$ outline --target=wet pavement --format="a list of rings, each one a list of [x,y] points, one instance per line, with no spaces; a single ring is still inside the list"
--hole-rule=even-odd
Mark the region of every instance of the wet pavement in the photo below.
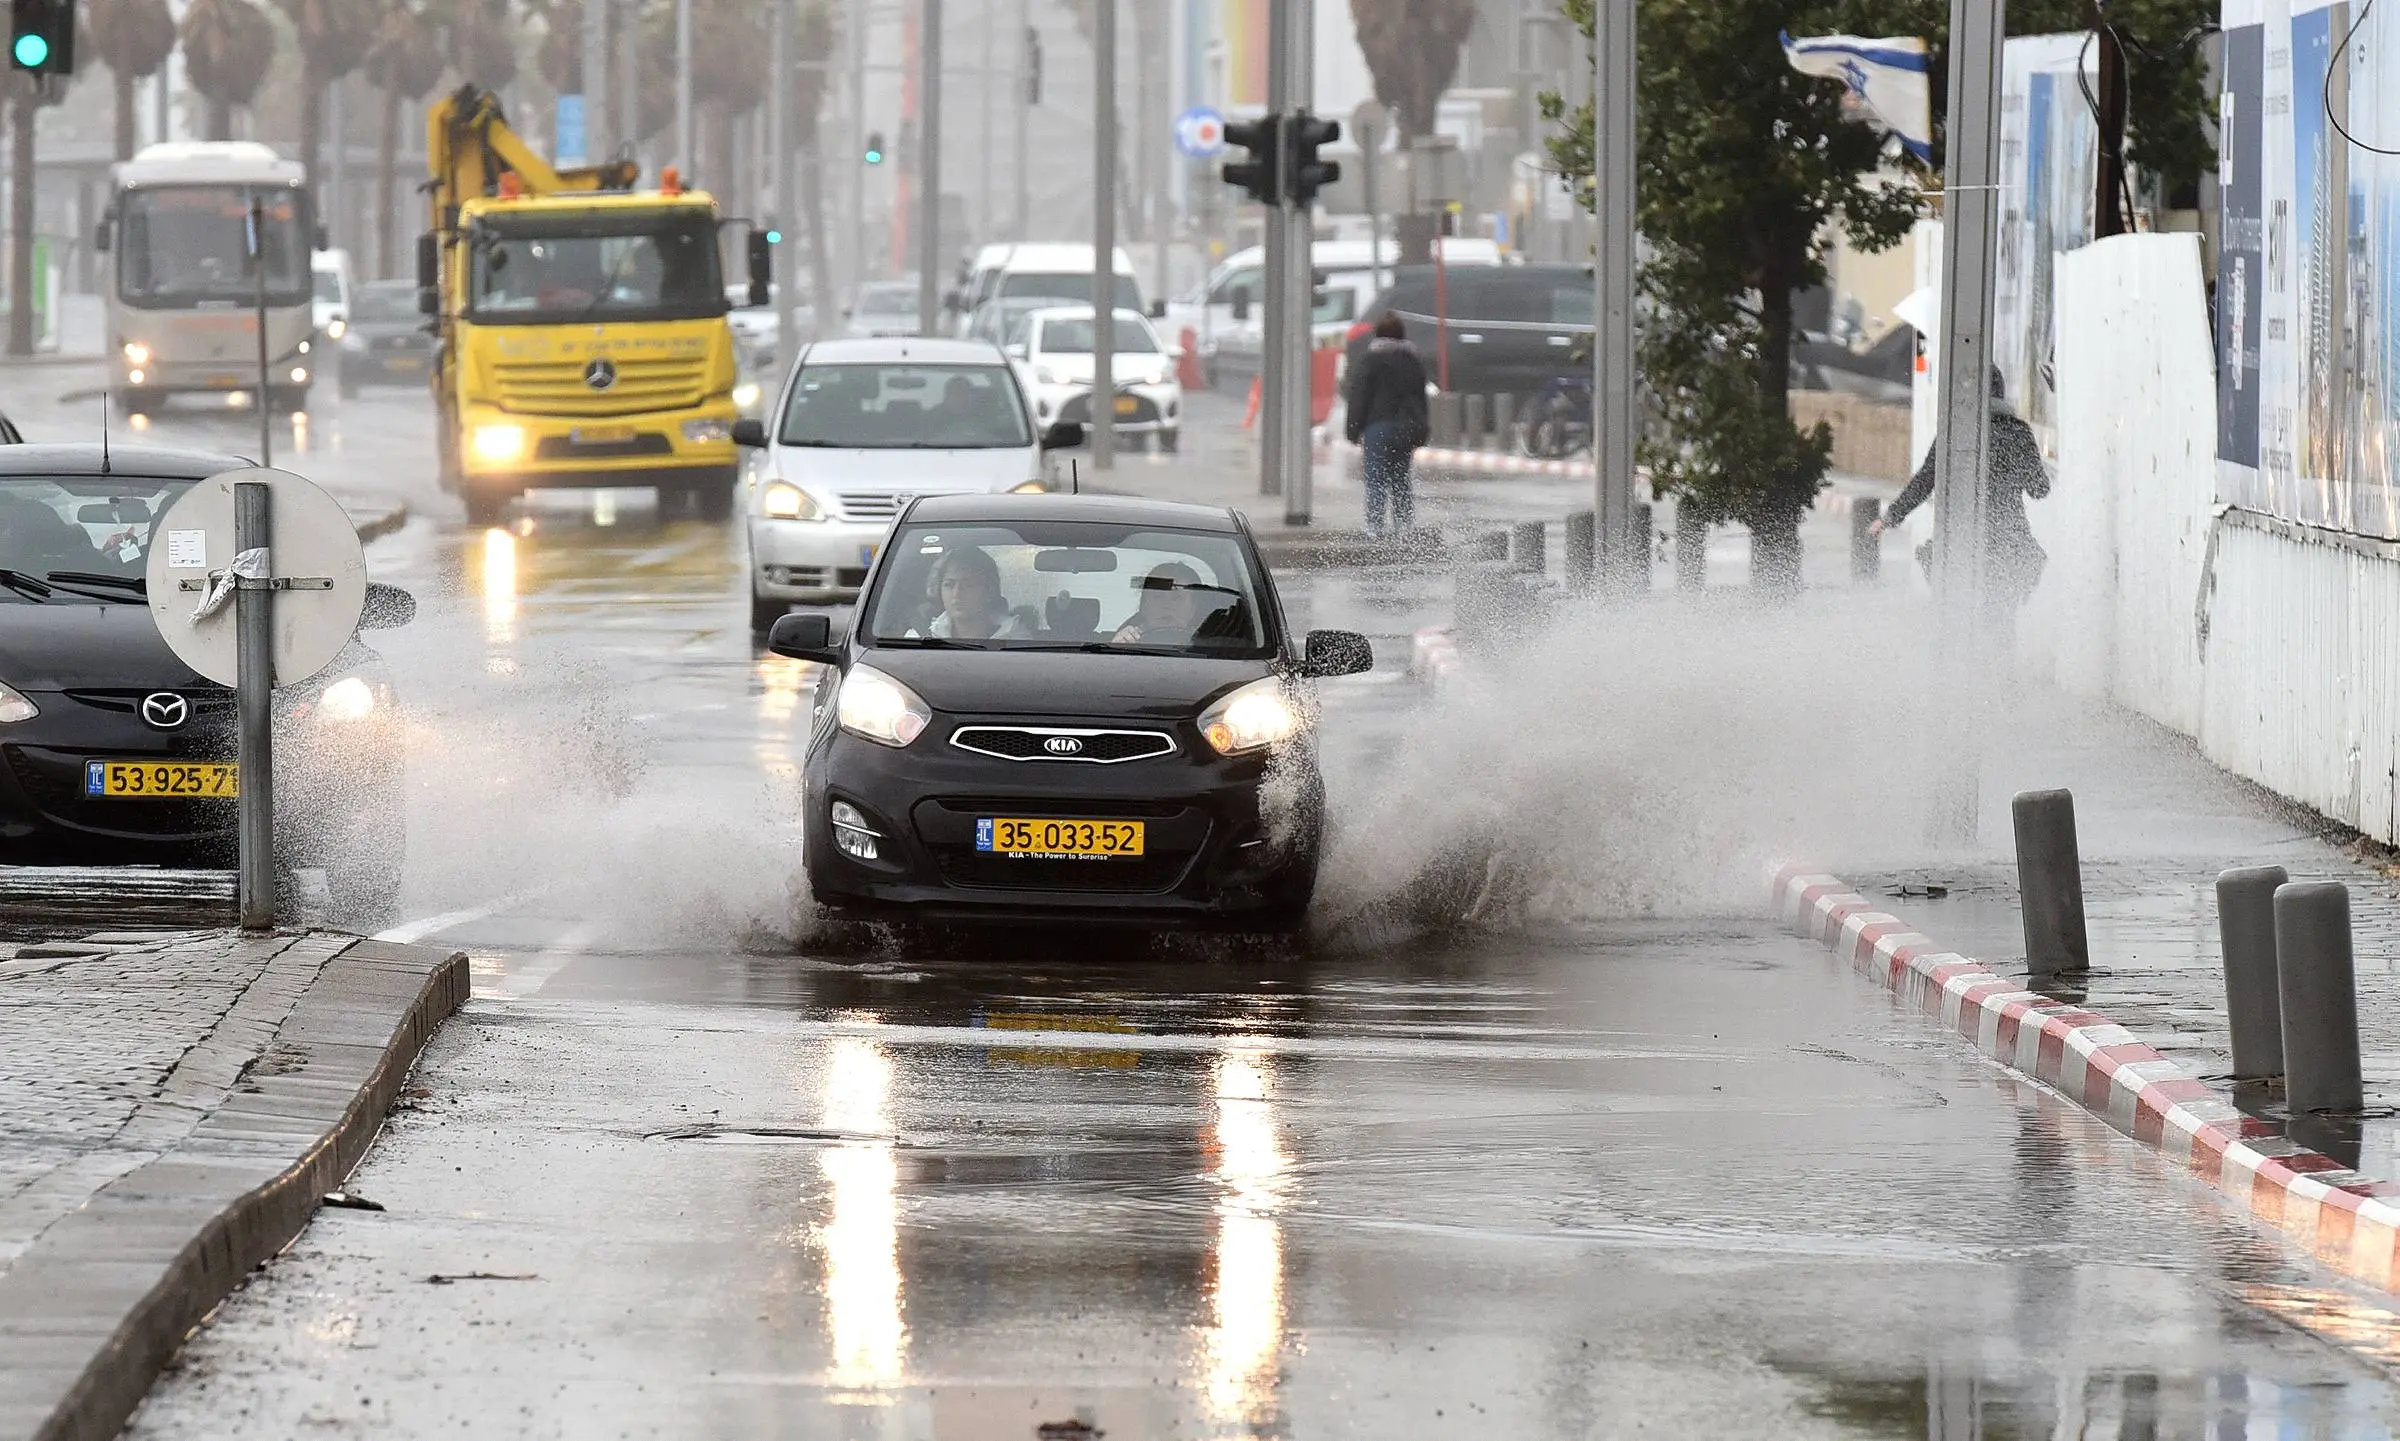
[[[807,668],[757,653],[746,629],[738,533],[657,516],[643,496],[542,498],[506,530],[470,531],[430,488],[415,399],[377,394],[316,422],[327,466],[406,492],[418,518],[369,551],[373,572],[425,601],[418,624],[377,636],[407,707],[409,807],[401,937],[468,949],[478,994],[436,1043],[353,1186],[388,1211],[329,1211],[199,1332],[132,1428],[140,1436],[512,1434],[959,1437],[1117,1436],[2388,1436],[2400,1330],[2390,1312],[2307,1267],[2168,1167],[1994,1068],[1738,904],[1533,910],[1432,931],[1366,908],[1302,947],[1106,946],[1070,934],[965,946],[904,936],[864,953],[818,942],[798,878],[794,808]],[[1437,832],[1461,799],[1425,747],[1542,755],[1534,737],[1474,732],[1496,710],[1541,716],[1525,695],[1438,715],[1399,677],[1398,637],[1444,617],[1442,576],[1382,572],[1295,577],[1285,588],[1296,624],[1354,625],[1378,637],[1379,672],[1328,688],[1335,789],[1386,782],[1374,830]],[[1615,712],[1577,691],[1565,738],[1610,764],[1721,739],[1655,693]],[[1690,817],[1607,793],[1650,851],[1747,875],[1750,813]],[[1835,767],[1885,746],[1846,712],[1819,727]],[[159,440],[224,424],[170,415]]]

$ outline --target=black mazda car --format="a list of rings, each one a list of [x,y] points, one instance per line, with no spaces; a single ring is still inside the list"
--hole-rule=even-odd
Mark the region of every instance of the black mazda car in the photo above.
[[[804,859],[816,900],[836,915],[946,921],[1098,919],[1252,932],[1290,931],[1301,924],[1315,884],[1324,803],[1315,747],[1313,679],[1365,671],[1373,660],[1363,636],[1321,630],[1296,643],[1243,519],[1224,509],[1128,499],[1014,494],[922,497],[902,511],[870,575],[849,634],[837,635],[827,613],[787,615],[770,632],[771,650],[822,664],[805,769]]]
[[[0,446],[0,865],[129,864],[228,866],[234,864],[236,712],[233,692],[196,674],[167,647],[148,607],[144,574],[156,524],[190,484],[249,462],[208,452],[84,444]],[[286,872],[322,867],[339,917],[366,920],[389,911],[400,870],[400,757],[389,684],[377,655],[355,639],[323,674],[276,691],[278,862]],[[390,587],[370,586],[365,626],[404,624],[413,614],[414,600]]]

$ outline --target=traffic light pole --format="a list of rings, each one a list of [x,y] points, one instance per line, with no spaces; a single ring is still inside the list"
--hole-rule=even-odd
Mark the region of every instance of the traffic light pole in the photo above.
[[[1118,108],[1116,92],[1117,0],[1095,0],[1093,34],[1095,73],[1094,129],[1094,208],[1092,296],[1094,334],[1092,344],[1094,370],[1088,405],[1090,453],[1094,471],[1105,472],[1114,467],[1115,439],[1114,255],[1116,244]]]
[[[1280,316],[1270,309],[1270,322],[1281,320],[1272,342],[1284,358],[1281,457],[1284,469],[1285,524],[1302,527],[1310,524],[1313,488],[1311,318],[1313,310],[1313,205],[1300,180],[1306,114],[1313,100],[1314,0],[1285,0],[1277,7],[1288,57],[1286,103],[1277,112],[1286,117],[1281,139],[1285,222]]]
[[[1640,593],[1649,585],[1649,537],[1634,531],[1635,462],[1638,414],[1634,363],[1635,179],[1635,20],[1633,4],[1602,3],[1595,8],[1594,142],[1597,236],[1595,263],[1594,442],[1599,583],[1604,594]]]
[[[917,180],[919,207],[917,243],[919,315],[919,334],[930,337],[942,334],[943,256],[940,230],[941,198],[942,96],[941,71],[943,8],[940,0],[924,0],[919,46],[921,71],[918,87],[918,103],[921,119]]]

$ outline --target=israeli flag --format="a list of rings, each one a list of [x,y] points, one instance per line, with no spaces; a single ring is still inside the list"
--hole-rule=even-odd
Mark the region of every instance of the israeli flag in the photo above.
[[[1929,165],[1931,160],[1931,132],[1927,45],[1915,37],[1871,38],[1837,35],[1797,39],[1785,34],[1781,38],[1790,64],[1803,74],[1843,80],[1853,101],[1899,139],[1910,155]]]

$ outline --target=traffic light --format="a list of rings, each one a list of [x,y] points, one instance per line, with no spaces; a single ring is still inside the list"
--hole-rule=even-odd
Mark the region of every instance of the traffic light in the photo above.
[[[1299,111],[1285,127],[1285,135],[1290,148],[1290,159],[1286,171],[1285,198],[1294,205],[1311,205],[1322,186],[1340,180],[1339,163],[1318,158],[1320,148],[1339,139],[1341,130],[1340,122]]]
[[[748,236],[747,253],[749,289],[748,304],[753,307],[767,306],[772,300],[773,247],[780,239],[780,233],[773,228],[773,221],[767,220],[753,226]]]
[[[885,158],[886,150],[882,132],[877,131],[868,133],[864,155],[864,162],[871,166],[882,164]]]
[[[35,74],[69,75],[74,69],[75,0],[12,0],[11,67],[17,71]]]
[[[783,239],[782,232],[773,217],[769,216],[762,221],[760,227],[765,243],[770,246],[780,244]]]
[[[1280,204],[1282,188],[1279,177],[1279,116],[1267,115],[1256,119],[1230,122],[1224,126],[1225,143],[1229,149],[1237,148],[1247,152],[1248,158],[1229,162],[1222,167],[1222,178],[1227,183],[1242,188],[1253,201],[1269,204]]]
[[[1028,25],[1025,31],[1024,41],[1025,51],[1025,103],[1034,106],[1041,104],[1043,53],[1038,30]]]

